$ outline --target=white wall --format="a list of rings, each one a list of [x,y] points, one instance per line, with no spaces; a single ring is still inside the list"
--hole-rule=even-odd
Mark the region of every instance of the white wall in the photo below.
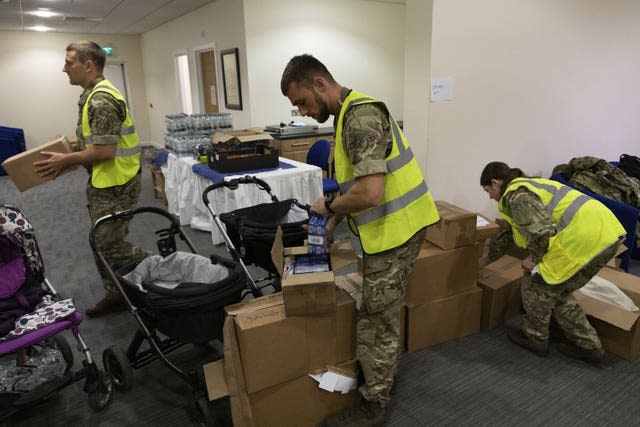
[[[521,168],[528,174],[548,177],[554,165],[567,162],[572,158],[590,155],[614,161],[623,152],[638,153],[640,134],[640,79],[640,57],[637,53],[640,36],[640,3],[634,0],[599,1],[595,0],[484,0],[434,0],[431,69],[431,78],[452,77],[454,81],[454,101],[429,104],[416,98],[405,108],[422,109],[429,108],[428,144],[426,161],[430,186],[435,197],[448,200],[463,207],[495,216],[496,208],[479,186],[479,175],[486,162],[500,160]],[[419,9],[415,1],[409,0],[407,14]],[[430,28],[426,25],[419,37],[427,37]]]
[[[149,128],[145,106],[146,102],[143,82],[141,54],[138,36],[122,36],[55,33],[20,32],[0,32],[0,88],[2,95],[0,106],[0,125],[20,128],[24,129],[27,147],[35,147],[59,135],[74,135],[78,112],[77,101],[83,89],[79,86],[71,86],[66,75],[62,72],[66,45],[75,40],[93,40],[100,44],[110,43],[118,60],[124,61],[128,76],[131,112],[142,140],[148,136]]]
[[[215,43],[216,51],[216,67],[218,75],[218,87],[222,88],[222,76],[220,68],[220,50],[239,47],[242,95],[244,107],[242,111],[231,110],[235,127],[247,127],[252,123],[249,110],[250,96],[244,88],[248,87],[242,2],[235,0],[218,0],[192,12],[143,34],[141,38],[142,53],[145,66],[145,80],[148,102],[148,111],[151,129],[151,137],[156,144],[163,145],[165,129],[164,115],[181,112],[181,106],[178,94],[174,56],[175,52],[184,51],[188,52],[192,79],[191,84],[194,102],[197,102],[196,89],[197,85],[194,52],[192,48]],[[223,94],[219,91],[221,101],[219,111],[225,111]]]
[[[280,79],[285,66],[292,56],[304,53],[312,54],[325,64],[338,83],[367,93],[384,101],[396,119],[401,120],[403,116],[404,62],[404,5],[358,0],[328,0],[311,4],[297,0],[244,0],[247,56],[251,115],[252,126],[263,126],[293,119],[316,123],[313,119],[291,118],[292,105],[280,92]]]

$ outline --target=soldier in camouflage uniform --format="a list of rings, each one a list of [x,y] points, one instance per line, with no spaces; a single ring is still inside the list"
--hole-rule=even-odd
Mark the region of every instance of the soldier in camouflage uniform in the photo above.
[[[399,342],[400,310],[408,278],[425,237],[426,226],[438,220],[435,206],[429,195],[425,210],[412,211],[405,205],[402,209],[423,220],[419,227],[394,247],[378,252],[367,252],[369,238],[389,230],[377,229],[367,235],[359,225],[353,226],[353,217],[363,211],[372,210],[382,205],[387,180],[391,170],[388,161],[395,145],[392,129],[395,123],[382,102],[367,103],[343,108],[353,97],[351,90],[337,84],[323,65],[310,55],[300,55],[289,62],[282,76],[281,90],[300,111],[303,116],[310,116],[322,123],[334,114],[336,131],[336,177],[341,186],[340,195],[320,198],[310,207],[313,213],[329,216],[328,235],[332,242],[334,228],[345,216],[349,217],[352,230],[359,236],[364,252],[363,302],[357,317],[357,356],[365,382],[359,388],[362,399],[356,408],[325,420],[323,426],[361,426],[382,425],[386,424],[386,408],[390,399],[390,393],[400,354]],[[344,161],[353,171],[353,185],[345,191],[339,175],[340,168],[345,168]],[[420,183],[425,183],[422,175],[418,170]],[[345,154],[341,158],[339,151],[343,146]]]
[[[112,161],[116,155],[121,136],[121,129],[128,114],[126,102],[105,91],[92,92],[98,83],[105,80],[102,71],[107,57],[97,43],[81,41],[69,44],[66,50],[65,64],[63,70],[69,77],[70,84],[82,86],[84,90],[81,95],[78,104],[79,111],[76,132],[79,142],[77,151],[67,154],[42,152],[50,158],[34,164],[41,175],[58,175],[60,171],[70,166],[80,164],[85,166],[90,174],[86,190],[89,214],[92,224],[101,217],[115,212],[135,207],[141,190],[141,180],[139,154],[134,158],[137,163],[137,173],[124,184],[98,188],[92,184],[92,170],[105,162]],[[111,267],[117,269],[131,262],[137,262],[150,254],[125,240],[128,230],[128,221],[112,221],[101,226],[96,235],[96,242],[104,254]],[[102,264],[96,257],[95,261],[103,281],[105,296],[92,308],[85,310],[89,316],[99,316],[107,313],[126,310],[126,306],[115,285]],[[88,119],[90,130],[91,145],[87,145],[82,124],[84,107],[89,98]]]
[[[583,310],[571,296],[572,292],[584,286],[614,255],[624,236],[624,229],[606,207],[586,196],[558,183],[541,179],[513,180],[517,178],[526,178],[521,169],[512,169],[502,162],[491,162],[485,168],[481,177],[481,185],[491,198],[499,202],[502,214],[510,219],[512,227],[504,231],[491,243],[489,254],[491,260],[499,259],[518,239],[513,234],[518,233],[524,238],[529,255],[521,264],[525,271],[521,291],[523,305],[526,312],[521,330],[509,330],[509,339],[540,356],[548,355],[549,327],[552,316],[568,341],[557,345],[558,350],[568,356],[591,362],[599,362],[603,355],[602,345],[595,330],[589,323]],[[593,235],[593,239],[583,239],[582,246],[589,246],[589,240],[597,241],[599,236],[605,236],[604,242],[594,256],[584,262],[573,275],[559,283],[547,283],[538,267],[547,254],[568,250],[569,244],[562,248],[550,244],[550,240],[562,232],[562,225],[552,219],[562,197],[580,194],[578,201],[589,201],[588,208],[584,202],[577,210],[589,208],[588,215],[575,215],[571,221],[583,221],[589,223],[579,224],[582,229]],[[559,190],[546,206],[539,195],[532,191],[526,182],[530,182],[547,191]],[[579,254],[562,254],[559,261],[573,262],[568,257],[577,259]],[[600,227],[600,217],[604,218],[605,227]]]

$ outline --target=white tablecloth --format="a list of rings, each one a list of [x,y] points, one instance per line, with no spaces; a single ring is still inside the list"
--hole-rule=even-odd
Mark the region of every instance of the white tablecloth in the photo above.
[[[194,228],[211,232],[213,245],[225,242],[202,200],[202,195],[205,188],[212,184],[212,181],[194,173],[191,166],[197,162],[193,157],[178,157],[171,152],[162,170],[165,180],[165,191],[168,202],[168,211],[178,216],[182,225],[188,225]],[[280,200],[295,198],[303,204],[310,204],[322,195],[322,169],[286,158],[279,159],[296,167],[253,174],[268,183],[274,195]],[[209,193],[210,204],[217,215],[245,207],[271,202],[266,191],[261,190],[255,185],[243,184],[236,190],[231,190],[225,187],[214,190]],[[239,172],[238,175],[225,177],[225,181],[247,175]]]

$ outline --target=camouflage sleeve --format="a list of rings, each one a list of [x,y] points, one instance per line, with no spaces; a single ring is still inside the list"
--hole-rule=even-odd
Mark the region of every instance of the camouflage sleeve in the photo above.
[[[382,106],[375,104],[363,104],[350,109],[345,118],[343,132],[343,138],[345,149],[353,166],[355,178],[379,173],[386,174],[387,168],[385,159],[392,140],[389,121],[386,110]]]
[[[495,261],[500,258],[511,248],[515,246],[515,245],[511,228],[502,231],[490,242],[488,256],[491,261]]]
[[[97,92],[91,98],[88,109],[89,125],[90,125],[94,144],[117,144],[122,124],[126,116],[126,108],[123,102],[116,99],[108,93],[102,92]]]
[[[524,187],[522,187],[505,195],[505,205],[509,211],[512,218],[518,229],[528,241],[528,250],[534,263],[539,263],[546,252],[548,248],[549,240],[556,232],[555,225],[545,207],[539,197]]]

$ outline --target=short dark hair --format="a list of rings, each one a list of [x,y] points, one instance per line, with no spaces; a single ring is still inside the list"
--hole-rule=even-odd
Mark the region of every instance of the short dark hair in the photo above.
[[[319,76],[323,77],[330,83],[335,84],[336,82],[331,74],[323,63],[311,55],[307,54],[302,54],[292,58],[284,69],[281,80],[281,90],[284,96],[287,96],[288,88],[290,83],[294,82],[302,84],[306,86],[311,86],[314,77]]]
[[[522,170],[518,168],[512,168],[503,162],[495,161],[487,164],[481,173],[480,182],[480,186],[490,186],[493,179],[504,181],[501,187],[501,194],[504,190],[513,179],[526,176]]]
[[[69,44],[66,49],[67,52],[72,51],[77,53],[79,61],[84,62],[91,60],[95,65],[97,70],[102,74],[106,60],[106,54],[97,43],[90,41],[76,41]]]

